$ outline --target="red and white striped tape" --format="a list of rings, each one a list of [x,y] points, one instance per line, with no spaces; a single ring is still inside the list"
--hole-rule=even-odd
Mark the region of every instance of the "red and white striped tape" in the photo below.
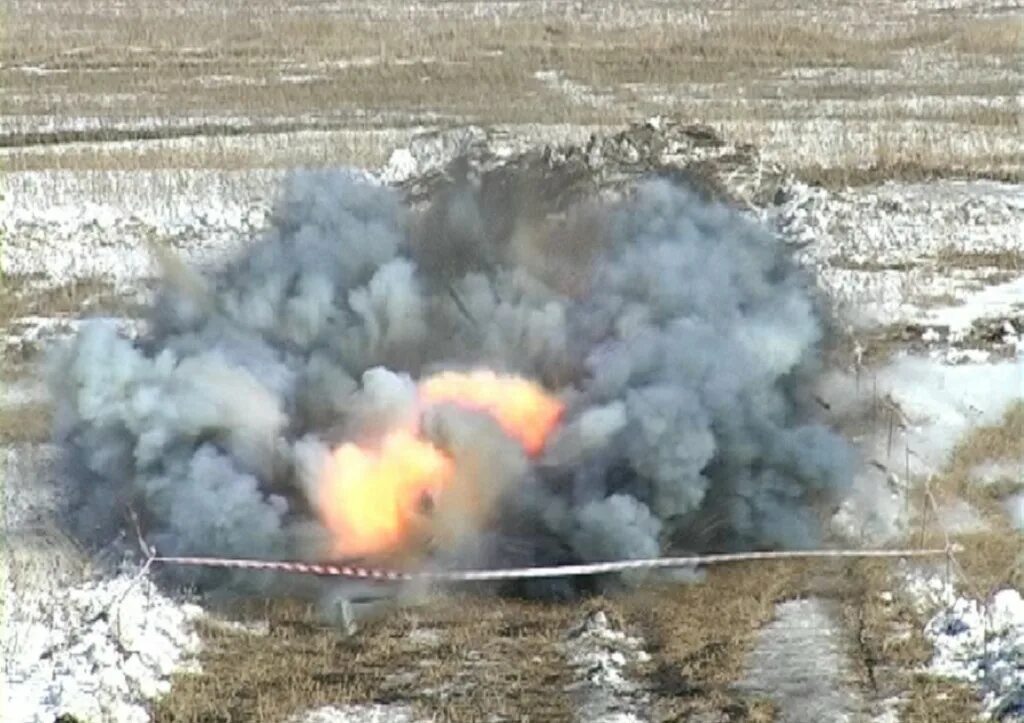
[[[448,582],[491,581],[597,575],[643,569],[660,569],[681,568],[738,562],[813,559],[904,558],[950,556],[958,549],[956,545],[945,548],[910,549],[895,550],[875,549],[810,550],[798,551],[768,551],[641,559],[541,567],[411,572],[359,566],[232,558],[157,556],[150,558],[149,562],[172,565],[261,570],[386,582],[404,582],[413,581]]]

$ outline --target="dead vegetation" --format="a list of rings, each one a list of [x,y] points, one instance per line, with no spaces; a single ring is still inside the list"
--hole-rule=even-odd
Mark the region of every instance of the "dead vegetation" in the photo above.
[[[1004,19],[980,19],[964,24],[947,24],[945,31],[948,35],[948,42],[957,52],[984,55],[993,54],[1011,58],[1019,58],[1021,50],[1024,45],[1024,20],[1018,16]]]
[[[935,262],[938,267],[944,269],[967,269],[971,270],[986,269],[996,269],[1009,272],[1018,272],[1024,269],[1024,252],[1018,249],[1008,249],[988,251],[970,251],[954,247],[947,247],[936,253]]]
[[[8,384],[38,374],[46,344],[34,332],[34,319],[55,320],[55,331],[60,331],[62,321],[98,313],[109,313],[121,316],[137,314],[138,308],[133,300],[116,291],[110,283],[96,279],[82,280],[54,286],[47,284],[45,279],[6,275],[0,278],[0,384]],[[45,442],[50,436],[52,409],[47,402],[14,403],[0,410],[0,444]]]
[[[622,601],[618,607],[626,623],[640,631],[653,660],[640,674],[651,682],[655,720],[688,720],[697,714],[726,716],[726,720],[774,721],[774,708],[766,701],[743,696],[733,688],[742,673],[746,657],[753,646],[757,632],[774,617],[776,604],[809,591],[809,578],[805,567],[798,564],[743,565],[714,567],[707,571],[707,579],[699,584],[683,584],[640,591]]]
[[[746,697],[732,689],[759,628],[773,617],[775,603],[805,592],[807,579],[801,566],[786,564],[756,567],[740,566],[710,570],[705,584],[677,584],[572,603],[529,602],[486,596],[458,595],[400,609],[376,619],[351,638],[323,622],[310,605],[294,601],[249,602],[240,618],[265,624],[266,633],[242,632],[214,624],[203,625],[202,675],[179,674],[171,693],[154,706],[154,721],[179,723],[238,720],[282,721],[291,715],[326,704],[399,703],[440,721],[516,720],[573,721],[576,705],[570,687],[575,680],[561,649],[572,629],[594,611],[604,610],[614,626],[641,635],[653,659],[632,672],[654,700],[656,720],[677,720],[698,713],[727,715],[729,719],[768,723],[774,719],[771,703]]]
[[[847,592],[840,598],[848,628],[854,640],[853,656],[865,688],[877,699],[899,697],[900,720],[904,723],[958,723],[977,719],[981,711],[977,693],[965,682],[931,675],[922,671],[932,657],[932,648],[922,633],[930,612],[923,612],[916,601],[906,592],[890,566],[874,562],[863,562],[851,565]],[[984,603],[998,590],[1024,586],[1024,537],[1001,524],[993,530],[957,536],[955,541],[963,547],[949,571],[950,579],[961,593]],[[933,528],[920,540],[922,544],[941,547],[944,543],[942,534]]]
[[[17,319],[30,316],[53,317],[67,315],[78,315],[102,312],[129,315],[138,311],[138,306],[115,288],[109,281],[93,278],[79,279],[56,285],[49,283],[45,277],[37,277],[6,275],[0,279],[0,331]]]
[[[919,482],[911,494],[918,521],[912,534],[914,544],[939,548],[951,541],[962,548],[944,566],[949,582],[962,594],[986,604],[998,590],[1024,587],[1024,533],[1011,527],[998,507],[1000,495],[1021,489],[1020,476],[1009,485],[981,485],[976,474],[982,464],[1005,462],[1020,468],[1024,460],[1024,403],[1011,404],[1000,423],[974,428],[956,445],[945,468],[934,478]],[[856,633],[859,664],[866,683],[880,695],[901,694],[901,721],[908,723],[954,723],[976,719],[980,712],[977,694],[965,683],[917,672],[931,659],[932,649],[922,633],[930,611],[926,612],[903,589],[890,567],[871,562],[852,565],[850,594],[844,597],[844,607],[849,627]],[[964,500],[981,513],[985,528],[949,538],[937,522],[935,506],[956,500]]]
[[[849,359],[853,357],[856,345],[860,344],[860,363],[870,368],[885,363],[896,355],[908,352],[926,354],[937,346],[941,348],[948,344],[950,348],[983,350],[989,353],[990,360],[1013,359],[1017,355],[1012,334],[1008,334],[1007,323],[1014,329],[1024,328],[1024,314],[1017,313],[1006,318],[997,317],[976,319],[970,327],[953,335],[948,325],[913,322],[904,322],[882,325],[858,332],[855,339],[852,335],[842,339],[836,353],[836,358]],[[919,305],[950,306],[956,305],[959,300],[950,294],[918,298]]]
[[[916,672],[929,662],[933,650],[922,632],[925,621],[917,610],[915,603],[894,579],[891,565],[872,561],[852,564],[848,570],[845,593],[840,599],[847,628],[851,637],[852,658],[864,687],[874,699],[898,698],[899,721],[903,723],[960,723],[976,719],[980,711],[975,695],[965,684]]]
[[[27,403],[6,407],[0,411],[0,445],[7,445],[17,443],[41,443],[47,441],[50,437],[52,408],[46,403]]]
[[[401,703],[439,721],[479,721],[494,716],[512,720],[562,721],[573,718],[569,693],[570,673],[558,645],[580,613],[579,607],[522,602],[485,597],[459,596],[404,610],[374,621],[352,638],[323,623],[309,605],[292,601],[269,602],[259,614],[269,631],[266,635],[232,631],[208,625],[203,628],[202,675],[179,675],[171,694],[162,699],[154,709],[154,721],[176,723],[239,720],[283,721],[287,716],[326,704]]]
[[[965,160],[952,160],[949,156],[939,157],[924,161],[913,158],[917,150],[913,150],[906,154],[898,153],[884,160],[873,162],[865,166],[840,164],[827,166],[818,164],[797,167],[794,171],[795,176],[806,183],[827,188],[853,188],[876,185],[887,182],[921,183],[953,177],[966,180],[988,179],[1009,183],[1019,183],[1024,177],[1020,169],[1024,163],[1024,156],[1003,156],[987,159],[991,162],[969,162]]]
[[[462,123],[563,123],[606,126],[661,112],[713,125],[746,143],[770,140],[777,158],[799,169],[808,180],[831,185],[870,183],[882,177],[918,180],[947,174],[1019,179],[1022,159],[1016,142],[1022,119],[1012,103],[1020,81],[1017,59],[1023,25],[1018,18],[926,16],[867,0],[870,10],[850,17],[796,0],[735,9],[599,2],[581,10],[553,4],[509,10],[498,3],[432,8],[385,2],[287,7],[269,3],[226,5],[198,1],[178,9],[145,2],[132,5],[18,2],[10,15],[0,69],[11,113],[3,138],[9,169],[250,166],[364,162],[362,149],[326,140],[348,130]],[[770,126],[773,119],[811,124],[786,133]],[[258,139],[263,152],[245,152],[236,139]],[[315,153],[287,140],[298,134],[318,146]],[[827,161],[806,156],[809,147]]]
[[[109,282],[101,279],[81,279],[53,286],[44,278],[8,275],[0,278],[0,377],[9,379],[25,375],[40,359],[40,355],[44,350],[41,341],[33,331],[38,321],[54,325],[55,331],[68,321],[97,314],[108,314],[124,317],[136,316],[139,312],[138,303],[133,297],[120,292]]]
[[[408,143],[415,129],[401,127],[384,129],[362,127],[361,123],[351,123],[344,130],[210,136],[206,135],[187,135],[158,138],[141,143],[127,142],[62,144],[22,148],[13,153],[9,166],[21,171],[43,171],[55,169],[108,172],[111,176],[126,169],[184,174],[194,167],[228,172],[260,168],[285,169],[297,167],[316,167],[332,163],[350,164],[358,167],[373,168],[383,165],[393,150]],[[104,186],[106,172],[88,176],[88,183],[93,186]]]
[[[1024,402],[1018,401],[1010,406],[998,423],[978,427],[972,430],[953,448],[948,465],[937,478],[931,482],[932,488],[940,499],[963,499],[987,514],[998,518],[998,501],[1005,496],[1024,489]],[[978,482],[978,469],[991,464],[1004,465],[1006,469],[1005,477],[985,485]]]
[[[936,508],[955,501],[965,501],[982,516],[983,527],[975,531],[956,535],[951,540],[963,548],[955,555],[954,570],[958,589],[971,597],[984,601],[1001,588],[1024,588],[1024,531],[1014,529],[1004,514],[1000,502],[1005,496],[1024,490],[1024,480],[1020,473],[1024,466],[1024,402],[1017,401],[1009,405],[1000,422],[974,427],[954,446],[947,463],[939,473],[926,480],[919,480],[911,493],[920,531],[914,533],[920,544],[940,547],[946,544],[946,534],[936,518]],[[992,464],[1005,467],[1008,476],[987,484],[979,479],[979,469]]]

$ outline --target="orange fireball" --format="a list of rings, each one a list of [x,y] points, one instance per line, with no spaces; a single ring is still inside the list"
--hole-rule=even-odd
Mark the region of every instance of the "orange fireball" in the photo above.
[[[516,376],[500,375],[487,369],[466,373],[443,372],[428,378],[421,383],[419,389],[420,399],[425,406],[441,403],[450,403],[488,414],[493,417],[507,434],[521,443],[529,455],[533,456],[542,451],[548,437],[560,421],[564,405],[549,395],[536,383]]]
[[[321,488],[324,521],[335,536],[338,555],[357,556],[377,553],[400,546],[418,516],[425,512],[424,503],[431,501],[448,483],[454,472],[453,461],[437,448],[407,431],[401,430],[387,434],[377,449],[365,449],[351,442],[343,445],[332,454]]]
[[[456,474],[456,460],[422,436],[417,428],[398,428],[387,432],[377,445],[367,446],[347,442],[334,451],[326,467],[321,484],[319,504],[325,524],[335,537],[335,555],[350,556],[389,554],[417,543],[416,533],[426,530],[432,506],[447,491],[458,494],[452,487]],[[444,372],[425,379],[419,386],[418,405],[420,411],[436,404],[452,404],[491,416],[508,436],[518,441],[530,456],[538,455],[562,418],[563,405],[530,380],[484,370],[466,373]],[[469,495],[473,490],[460,490]]]

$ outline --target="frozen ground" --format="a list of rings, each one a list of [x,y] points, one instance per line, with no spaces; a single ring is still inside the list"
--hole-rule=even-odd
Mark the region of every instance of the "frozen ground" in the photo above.
[[[873,164],[975,169],[1018,175],[1022,68],[1018,58],[1021,32],[1019,3],[957,1],[896,3],[860,0],[825,5],[804,0],[674,3],[657,0],[402,3],[386,0],[341,3],[325,0],[289,4],[192,1],[181,6],[99,0],[89,3],[14,0],[9,17],[11,45],[0,68],[5,104],[0,131],[0,161],[7,169],[186,167],[280,167],[294,162],[379,164],[383,145],[404,143],[413,127],[502,122],[613,124],[640,114],[664,113],[702,119],[728,134],[765,148],[769,158],[792,167],[870,168]],[[502,88],[501,102],[494,102],[495,82]]]
[[[292,719],[287,723],[421,723],[411,711],[402,707],[391,705],[355,705],[346,707],[327,706],[313,710]]]
[[[863,451],[866,461],[854,494],[832,521],[838,537],[869,545],[901,541],[915,513],[907,490],[944,467],[951,448],[970,428],[998,421],[1007,403],[1024,395],[1024,188],[984,180],[878,184],[879,179],[963,175],[1021,179],[1022,22],[1020,2],[850,0],[840,3],[776,0],[675,3],[653,0],[433,2],[303,0],[297,3],[190,0],[183,4],[15,0],[7,22],[11,43],[0,66],[0,163],[7,171],[0,206],[0,267],[18,298],[0,325],[0,373],[18,376],[0,381],[0,479],[3,489],[3,719],[51,721],[59,711],[102,720],[143,720],[147,698],[166,689],[170,670],[193,665],[195,609],[119,569],[116,559],[89,560],[60,530],[61,487],[51,446],[28,440],[21,423],[47,409],[46,391],[31,364],[48,344],[74,330],[82,298],[110,296],[86,314],[124,313],[156,271],[149,245],[165,245],[194,265],[210,262],[252,237],[264,223],[283,172],[276,168],[346,164],[375,168],[389,184],[436,176],[455,149],[484,136],[495,154],[509,154],[529,143],[578,143],[624,119],[657,112],[698,120],[762,150],[757,165],[719,178],[780,231],[815,275],[850,342],[830,358],[833,370],[817,396]],[[863,683],[849,680],[849,630],[827,598],[783,602],[753,645],[742,686],[773,699],[780,720],[844,720],[846,711],[881,709]],[[921,631],[935,650],[926,670],[970,682],[993,718],[1023,719],[1021,605],[1013,590],[958,598],[930,568],[912,568],[903,587],[921,600]],[[555,634],[582,718],[629,723],[652,717],[663,671],[637,672],[658,644],[582,611]],[[370,705],[317,707],[295,723],[420,721],[414,706],[387,689]],[[409,637],[408,655],[431,666],[464,632],[456,626]],[[955,531],[984,529],[997,522],[964,500],[944,501],[938,522]],[[1024,477],[1024,461],[1002,460],[971,470],[972,481],[997,486]],[[511,122],[499,132],[461,131],[404,146],[422,129]],[[1024,529],[1024,490],[999,500],[1008,520]],[[775,177],[781,165],[832,190]],[[898,721],[899,695],[877,723]]]
[[[788,196],[774,213],[776,225],[800,250],[804,263],[816,270],[824,289],[845,319],[859,327],[909,323],[945,327],[945,334],[955,333],[981,318],[1014,318],[1022,312],[1020,271],[1024,264],[1024,197],[1019,186],[989,182],[944,181],[912,185],[894,184],[835,192],[798,184],[790,189]]]
[[[997,592],[991,600],[981,601],[955,596],[952,604],[936,613],[925,629],[926,636],[935,645],[935,655],[930,667],[933,674],[961,679],[980,686],[984,695],[985,712],[1001,720],[1024,716],[1024,675],[1021,670],[1024,659],[1024,603],[1018,590],[1006,590]]]
[[[921,185],[889,185],[831,192],[794,182],[788,185],[781,203],[764,213],[796,247],[846,321],[860,327],[910,323],[933,328],[940,337],[955,337],[980,318],[1008,321],[1007,335],[1015,336],[1022,316],[1019,270],[1024,264],[1024,195],[1017,186],[994,183],[945,181]],[[7,174],[7,193],[0,217],[5,273],[16,276],[42,274],[57,284],[77,278],[101,276],[128,283],[154,273],[147,242],[166,243],[194,263],[204,263],[252,236],[264,225],[282,172],[177,171],[110,174],[78,174],[66,172],[28,172]],[[432,170],[460,144],[438,144],[412,156],[406,152],[394,153],[380,175],[391,183]]]
[[[650,657],[643,649],[642,641],[612,627],[603,610],[590,615],[578,626],[569,632],[566,644],[566,655],[569,665],[574,668],[578,682],[572,687],[578,716],[582,720],[598,723],[640,723],[648,719],[649,700],[638,681],[631,680],[628,666],[650,661]]]
[[[913,478],[939,470],[952,445],[972,426],[997,420],[1008,402],[1024,396],[1024,357],[1021,353],[1024,196],[1020,187],[992,183],[945,181],[918,185],[886,185],[833,193],[788,181],[774,205],[754,210],[784,233],[863,346],[848,353],[822,391],[837,411],[885,397],[899,410],[894,432],[886,434],[884,422],[861,431],[858,442],[886,471],[866,471],[859,487],[864,505],[888,498],[869,538],[892,539],[905,530],[906,470]],[[60,487],[50,446],[15,442],[2,448],[6,545],[2,569],[7,607],[4,641],[5,711],[19,721],[49,721],[62,711],[99,720],[144,721],[146,700],[166,690],[171,671],[190,664],[197,645],[191,622],[201,613],[187,603],[171,600],[148,583],[92,565],[59,530]],[[4,270],[10,277],[54,286],[98,276],[129,289],[154,273],[146,243],[167,243],[192,263],[205,263],[252,237],[265,221],[280,173],[193,172],[114,174],[101,182],[82,173],[12,173],[0,224]],[[825,602],[813,599],[781,604],[776,621],[763,630],[740,687],[773,697],[785,721],[840,721],[869,703],[847,678],[841,627]],[[1016,591],[1006,590],[983,602],[942,590],[924,634],[936,647],[930,671],[974,682],[991,714],[1021,715],[1024,608]],[[592,615],[562,641],[577,684],[575,694],[588,719],[622,723],[648,719],[644,682],[630,679],[630,664],[644,661],[644,642],[609,627],[607,619]],[[433,169],[460,144],[442,138],[393,155],[380,175],[398,183]],[[304,721],[415,720],[412,712],[400,707],[371,706],[314,710]],[[6,349],[26,334],[40,344],[71,329],[34,317],[13,319],[3,331]],[[45,389],[32,380],[0,389],[0,412],[45,400]],[[846,534],[866,521],[854,503],[840,513]],[[878,331],[895,327],[911,330],[894,341]],[[872,344],[889,345],[879,363],[872,363]],[[1019,501],[1013,497],[1005,502],[1011,515]],[[1000,334],[978,335],[979,324]],[[799,653],[800,665],[782,665]]]
[[[0,235],[6,240],[2,248],[2,267],[9,276],[42,276],[55,285],[78,279],[99,277],[129,286],[156,273],[148,244],[155,242],[166,245],[194,265],[212,261],[255,236],[264,225],[286,171],[268,170],[226,171],[219,170],[114,171],[110,172],[30,171],[5,173],[5,190],[0,202]],[[594,128],[564,124],[495,127],[485,134],[479,127],[432,135],[385,155],[386,162],[374,176],[354,167],[352,172],[368,180],[401,183],[412,177],[436,172],[471,141],[489,137],[490,147],[511,154],[541,143],[582,142]],[[392,145],[409,134],[389,137]],[[267,139],[246,139],[249,146]]]
[[[915,570],[905,575],[903,585],[919,607],[929,618],[924,630],[925,637],[935,648],[926,670],[936,676],[964,681],[976,687],[982,695],[984,716],[997,721],[1024,721],[1024,601],[1019,590],[1001,589],[982,601],[958,594],[944,575]]]
[[[738,684],[740,689],[767,697],[778,705],[778,723],[854,722],[865,714],[864,703],[857,691],[847,660],[846,642],[835,612],[823,599],[810,598],[784,602],[776,607],[776,619],[761,630],[755,647],[748,660],[747,669]]]
[[[130,575],[119,575],[56,590],[37,585],[34,595],[24,594],[31,584],[18,579],[18,605],[7,620],[3,642],[5,687],[5,720],[50,723],[65,714],[83,721],[121,721],[142,723],[149,720],[147,704],[170,689],[170,674],[186,667],[190,657],[198,651],[198,638],[190,623],[203,612],[198,607],[181,604],[162,595],[150,581]]]
[[[3,662],[3,720],[30,723],[50,723],[64,713],[85,721],[122,721],[134,723],[148,720],[147,704],[168,689],[171,673],[185,665],[198,649],[198,639],[190,624],[202,612],[198,607],[167,597],[146,578],[137,578],[133,571],[116,572],[108,562],[88,559],[61,530],[62,489],[55,468],[56,450],[50,445],[17,444],[0,446],[0,478],[3,482],[4,545],[0,573],[4,602],[0,657]],[[30,387],[26,393],[38,399],[38,392]]]

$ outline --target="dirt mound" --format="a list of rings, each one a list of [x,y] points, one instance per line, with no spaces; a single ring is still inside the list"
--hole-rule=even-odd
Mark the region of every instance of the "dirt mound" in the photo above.
[[[706,126],[686,123],[672,118],[654,117],[609,134],[593,134],[586,143],[533,144],[529,138],[473,127],[427,134],[416,139],[408,147],[395,152],[382,176],[402,188],[413,202],[424,201],[465,180],[478,184],[486,196],[506,204],[511,200],[538,204],[547,210],[555,212],[596,193],[620,192],[643,177],[665,176],[691,183],[705,192],[735,204],[760,206],[773,202],[785,176],[782,167],[764,162],[755,146],[731,143]]]

